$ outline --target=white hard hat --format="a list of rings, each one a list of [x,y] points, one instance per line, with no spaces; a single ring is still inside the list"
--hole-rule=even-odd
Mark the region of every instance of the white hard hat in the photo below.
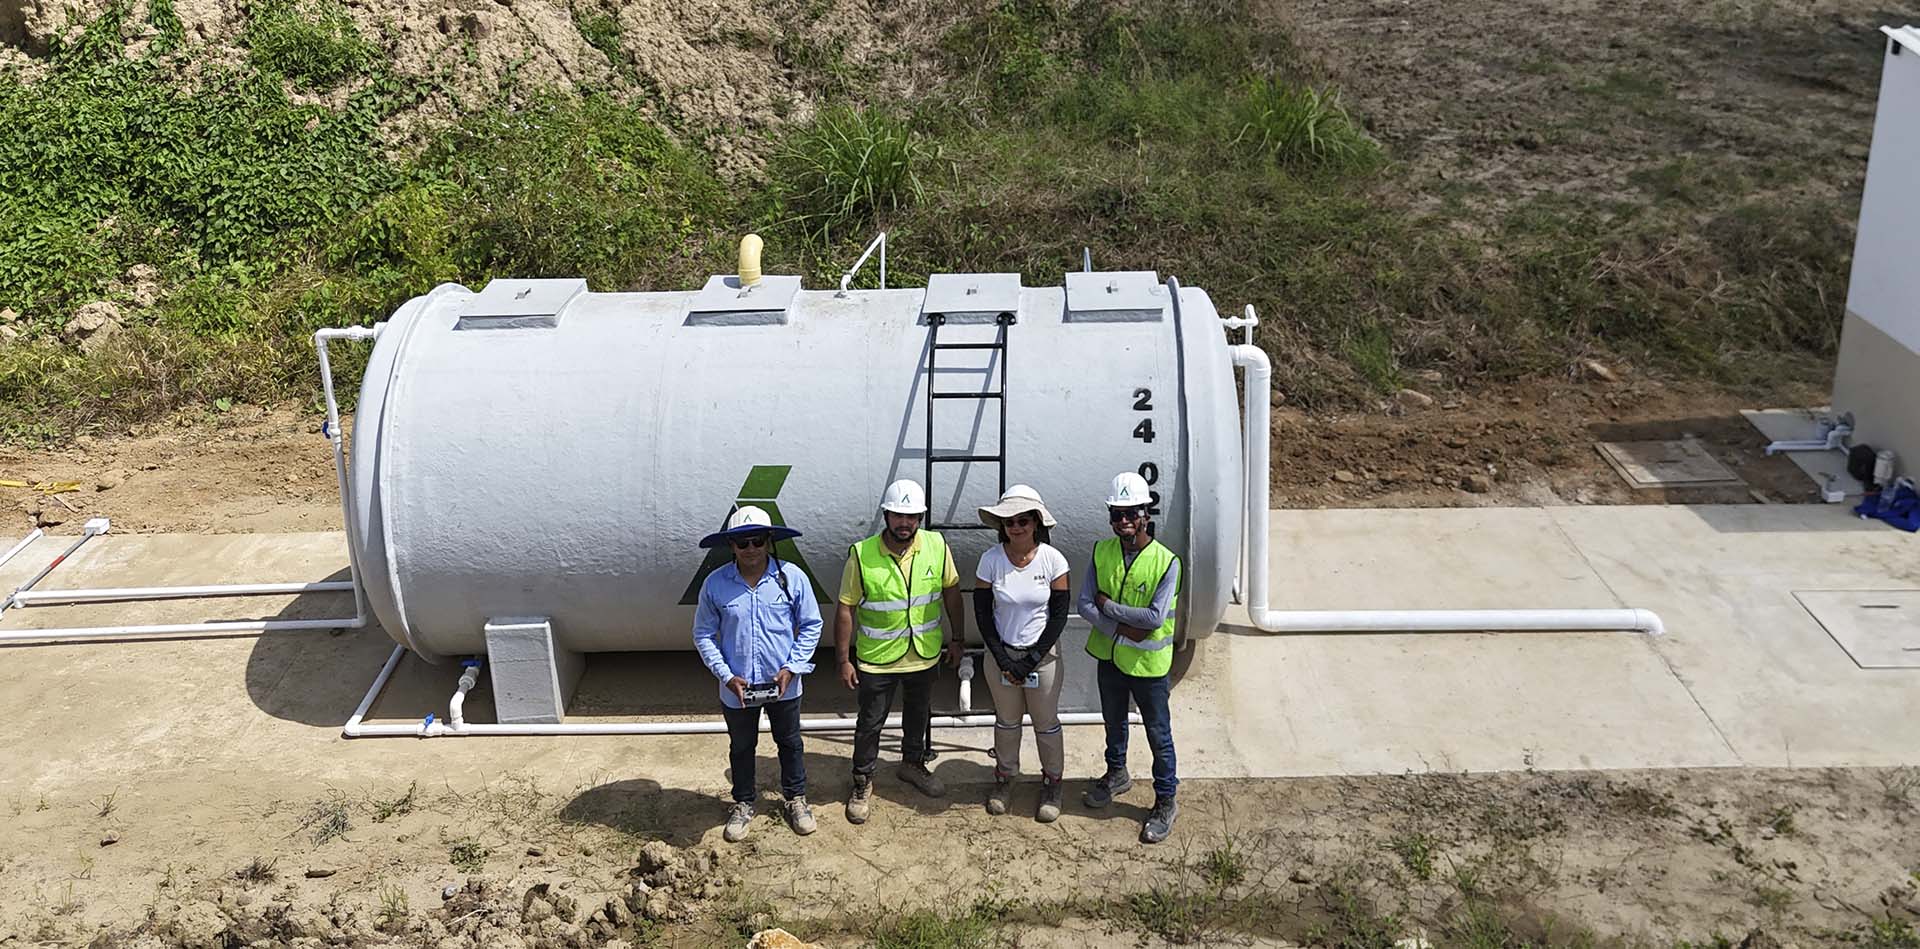
[[[1144,506],[1151,503],[1151,494],[1148,484],[1144,478],[1137,473],[1129,471],[1116,475],[1112,480],[1110,493],[1105,502],[1108,507],[1129,507]]]
[[[883,495],[880,506],[882,510],[893,513],[918,515],[927,513],[927,506],[923,489],[916,481],[901,478],[888,486]]]

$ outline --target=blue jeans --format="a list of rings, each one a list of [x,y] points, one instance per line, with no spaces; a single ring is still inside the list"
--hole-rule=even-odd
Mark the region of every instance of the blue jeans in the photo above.
[[[757,745],[761,710],[766,711],[780,764],[782,794],[789,800],[805,794],[807,781],[801,733],[800,696],[766,705],[738,709],[722,706],[730,740],[730,763],[732,775],[732,797],[735,802],[752,802],[756,800],[755,775]]]
[[[1106,762],[1109,769],[1126,767],[1129,740],[1128,707],[1130,698],[1140,711],[1153,759],[1154,787],[1156,798],[1169,798],[1175,796],[1178,784],[1175,750],[1170,723],[1170,674],[1145,679],[1124,674],[1112,661],[1099,661],[1097,677],[1100,699],[1106,734]]]

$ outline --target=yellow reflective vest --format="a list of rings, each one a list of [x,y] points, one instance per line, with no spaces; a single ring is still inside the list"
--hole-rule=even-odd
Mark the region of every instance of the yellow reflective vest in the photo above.
[[[1152,541],[1136,555],[1131,565],[1127,566],[1119,538],[1110,538],[1096,543],[1093,557],[1097,588],[1109,598],[1129,607],[1148,607],[1167,571],[1176,559],[1172,551],[1157,541]],[[1111,636],[1096,627],[1091,630],[1086,651],[1097,659],[1112,661],[1125,675],[1150,678],[1166,675],[1171,671],[1178,592],[1169,601],[1165,621],[1146,639],[1137,643],[1124,637]]]
[[[851,552],[858,559],[864,596],[856,611],[855,651],[860,662],[880,667],[901,660],[910,648],[923,660],[937,657],[943,643],[940,601],[948,553],[941,534],[923,529],[919,532],[919,547],[908,563],[905,574],[878,534],[853,545]]]

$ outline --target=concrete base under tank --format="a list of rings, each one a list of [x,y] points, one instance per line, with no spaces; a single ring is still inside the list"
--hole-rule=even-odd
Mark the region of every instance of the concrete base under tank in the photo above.
[[[1827,505],[1275,512],[1275,584],[1283,606],[1369,608],[1632,605],[1660,611],[1672,634],[1658,641],[1631,634],[1273,636],[1226,628],[1178,665],[1174,715],[1183,776],[1219,777],[1537,768],[1902,765],[1920,761],[1920,669],[1860,669],[1793,595],[1811,590],[1920,590],[1920,539]],[[627,774],[702,793],[726,787],[725,737],[343,740],[338,733],[392,646],[381,631],[0,648],[0,761],[0,794],[44,793],[109,772],[186,785],[211,769],[303,783],[428,780],[466,787],[504,769],[524,769],[556,783]],[[304,580],[344,575],[344,550],[338,534],[106,536],[91,543],[44,587]],[[713,683],[690,652],[590,656],[568,719],[715,718]],[[8,612],[5,628],[351,613],[348,596],[32,608]],[[444,711],[458,668],[405,660],[369,720],[408,721]],[[989,729],[940,731],[940,772],[951,781],[987,781]],[[1100,729],[1069,728],[1069,778],[1100,770]],[[0,570],[0,589],[11,589],[70,541],[48,537]],[[848,713],[852,699],[829,675],[807,679],[809,713]],[[483,686],[466,706],[470,721],[495,721],[492,691]],[[844,735],[810,736],[818,754],[845,756]],[[844,790],[844,772],[815,772],[821,798]],[[762,743],[762,784],[773,782],[771,743]],[[1146,774],[1145,742],[1134,739],[1134,771]],[[950,677],[935,702],[951,708],[955,688]]]

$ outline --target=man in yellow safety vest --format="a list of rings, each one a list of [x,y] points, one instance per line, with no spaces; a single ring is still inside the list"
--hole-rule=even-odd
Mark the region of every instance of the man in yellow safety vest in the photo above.
[[[1127,769],[1129,699],[1138,707],[1152,753],[1155,802],[1143,824],[1140,840],[1155,844],[1169,836],[1177,815],[1176,792],[1178,784],[1169,702],[1180,562],[1173,552],[1153,538],[1151,528],[1151,494],[1144,477],[1131,471],[1116,476],[1106,501],[1114,537],[1097,543],[1079,596],[1078,613],[1092,625],[1086,651],[1098,661],[1097,679],[1106,734],[1106,774],[1091,783],[1082,800],[1091,808],[1104,808],[1133,785]]]
[[[849,823],[863,824],[869,816],[872,775],[877,767],[881,731],[890,712],[896,689],[903,694],[901,779],[931,797],[945,796],[945,784],[927,768],[932,686],[943,650],[950,665],[959,666],[964,633],[957,569],[941,534],[920,528],[928,507],[920,484],[900,479],[887,487],[881,503],[885,529],[852,546],[843,573],[834,633],[841,680],[857,693],[858,711],[852,760],[853,786],[845,811]],[[942,632],[943,607],[951,632]]]

